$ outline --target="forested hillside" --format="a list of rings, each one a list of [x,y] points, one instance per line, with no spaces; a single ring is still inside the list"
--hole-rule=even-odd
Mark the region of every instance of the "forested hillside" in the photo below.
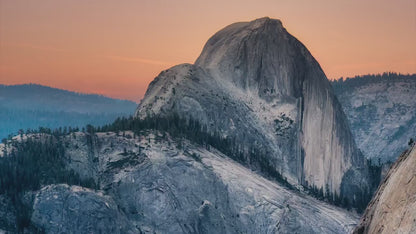
[[[407,146],[410,138],[415,137],[416,133],[416,74],[412,74],[383,73],[383,74],[358,76],[351,78],[339,79],[332,82],[335,92],[348,118],[353,135],[357,144],[366,157],[370,159],[375,163],[381,163],[389,161],[394,162],[398,156]]]

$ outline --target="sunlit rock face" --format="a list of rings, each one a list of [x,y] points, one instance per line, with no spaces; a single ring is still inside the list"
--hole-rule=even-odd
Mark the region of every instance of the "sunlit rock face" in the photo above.
[[[416,149],[414,145],[413,148],[404,152],[390,169],[375,195],[366,210],[364,215],[361,219],[361,222],[354,231],[354,233],[416,233]]]
[[[253,145],[268,153],[268,162],[292,184],[320,188],[333,194],[343,195],[353,200],[360,199],[369,192],[368,179],[365,160],[356,147],[345,116],[321,67],[301,42],[288,33],[279,20],[264,18],[249,22],[235,23],[221,30],[209,39],[195,64],[183,64],[164,71],[150,84],[145,96],[135,113],[138,118],[155,115],[168,115],[176,113],[183,117],[197,119],[210,130],[236,138],[237,142],[248,147]],[[260,167],[249,158],[253,168]]]

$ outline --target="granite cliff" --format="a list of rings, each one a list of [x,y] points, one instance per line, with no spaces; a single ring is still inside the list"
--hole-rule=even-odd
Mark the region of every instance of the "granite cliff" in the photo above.
[[[371,192],[365,159],[355,145],[347,120],[327,78],[318,63],[301,42],[288,33],[280,21],[268,18],[264,18],[249,22],[236,23],[222,29],[209,39],[195,64],[185,64],[176,66],[160,73],[150,85],[136,112],[136,117],[141,118],[152,116],[167,116],[175,113],[182,117],[195,119],[207,126],[208,130],[234,138],[246,147],[247,153],[253,148],[260,149],[269,155],[266,163],[289,181],[293,186],[310,188],[323,191],[330,197],[343,197],[353,204],[365,204]],[[257,169],[262,166],[247,154],[245,160],[252,168]]]
[[[366,210],[359,224],[354,231],[354,233],[416,233],[416,149],[414,144],[411,148],[402,153],[398,159],[389,170],[384,180],[380,185],[376,193]]]

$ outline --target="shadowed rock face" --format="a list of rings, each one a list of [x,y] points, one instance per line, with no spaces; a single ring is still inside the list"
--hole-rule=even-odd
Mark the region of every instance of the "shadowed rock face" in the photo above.
[[[253,21],[233,24],[221,30],[209,39],[195,65],[187,64],[176,66],[163,72],[150,84],[145,96],[136,112],[136,116],[141,118],[154,115],[167,115],[176,113],[184,117],[197,119],[211,130],[233,137],[242,145],[253,145],[268,153],[268,162],[294,185],[305,185],[347,196],[354,202],[369,191],[365,160],[356,148],[343,112],[322,69],[305,47],[284,28],[279,20],[264,18]],[[259,165],[252,165],[255,169]]]
[[[413,148],[406,151],[400,156],[396,162],[390,169],[375,195],[366,210],[365,213],[361,219],[361,222],[354,231],[354,233],[416,233],[416,149],[414,145]]]

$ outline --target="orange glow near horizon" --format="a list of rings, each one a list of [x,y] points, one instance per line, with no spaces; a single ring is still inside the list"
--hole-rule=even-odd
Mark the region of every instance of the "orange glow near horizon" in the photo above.
[[[194,63],[209,37],[222,28],[234,22],[247,21],[266,16],[281,19],[286,29],[306,46],[321,65],[329,79],[372,73],[391,71],[405,73],[416,73],[416,0],[345,1],[319,0],[313,1],[265,0],[259,1],[237,0],[224,1],[158,0],[126,0],[122,1],[100,0],[78,1],[67,0],[19,1],[0,0],[0,84],[37,83],[54,87],[88,93],[97,93],[112,97],[134,100],[138,102],[143,96],[148,85],[160,71],[181,63]]]

